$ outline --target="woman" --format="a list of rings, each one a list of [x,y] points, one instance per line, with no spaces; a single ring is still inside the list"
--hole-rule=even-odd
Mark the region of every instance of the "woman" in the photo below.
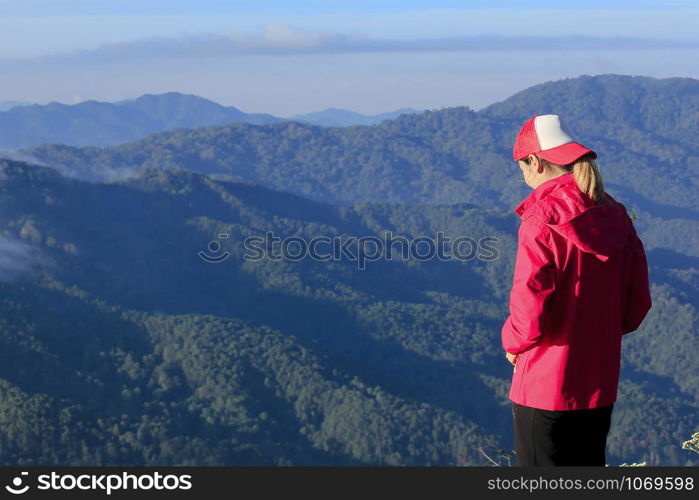
[[[647,262],[644,249],[624,206],[605,193],[601,176],[595,161],[596,153],[575,141],[556,115],[537,115],[524,123],[513,148],[513,159],[518,162],[526,183],[534,190],[514,209],[521,219],[513,284],[510,294],[509,315],[502,328],[502,344],[514,369],[509,396],[513,404],[513,420],[517,465],[606,465],[605,448],[618,386],[622,336],[637,329],[651,307]]]

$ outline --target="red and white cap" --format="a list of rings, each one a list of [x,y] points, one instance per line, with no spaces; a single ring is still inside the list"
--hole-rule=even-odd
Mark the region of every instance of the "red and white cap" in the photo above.
[[[513,150],[513,157],[515,161],[522,160],[530,154],[534,154],[556,165],[569,165],[585,154],[591,153],[593,158],[597,157],[596,153],[577,142],[573,139],[572,135],[562,123],[558,115],[549,114],[547,115],[536,115],[523,125],[516,139]]]

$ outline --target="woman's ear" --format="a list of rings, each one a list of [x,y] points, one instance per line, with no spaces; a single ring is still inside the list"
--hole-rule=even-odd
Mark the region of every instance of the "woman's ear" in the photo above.
[[[534,154],[530,154],[529,156],[528,154],[528,163],[532,170],[536,171],[538,173],[542,173],[543,164],[541,162],[539,158],[535,155]]]

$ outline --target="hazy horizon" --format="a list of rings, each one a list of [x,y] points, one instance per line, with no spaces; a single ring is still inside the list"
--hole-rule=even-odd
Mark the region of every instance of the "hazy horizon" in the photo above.
[[[52,100],[41,102],[22,102],[10,100],[0,100],[0,112],[7,111],[13,107],[37,105],[45,106],[51,104],[56,103],[68,106],[72,106],[91,101],[113,104],[118,104],[122,102],[135,100],[146,95],[162,95],[170,93],[178,93],[184,95],[190,95],[211,101],[223,106],[231,106],[251,115],[259,112],[255,110],[246,110],[235,104],[224,104],[203,95],[193,94],[172,90],[156,93],[158,94],[147,93],[116,100],[87,99],[77,102],[65,102]],[[329,106],[322,109],[316,109],[287,116],[273,113],[268,113],[279,118],[289,118],[302,115],[310,114],[332,110],[346,111],[359,113],[356,110],[345,108],[340,108],[336,106]],[[410,108],[417,112],[428,110],[407,106],[402,108],[389,109],[370,113],[360,113],[364,116],[378,115],[397,111]],[[12,104],[8,107],[2,107],[9,104]]]
[[[699,17],[699,5],[694,1],[618,1],[612,6],[598,0],[561,2],[538,0],[525,4],[512,0],[458,2],[453,0],[417,1],[270,1],[252,4],[239,1],[204,0],[193,4],[178,0],[142,3],[131,0],[92,2],[85,0],[28,0],[20,3],[0,0],[0,101],[59,102],[69,104],[90,100],[110,102],[173,91],[197,95],[246,112],[288,117],[334,107],[372,115],[403,108],[432,109],[465,105],[478,110],[535,84],[583,75],[618,74],[658,77],[699,77],[699,68],[693,63],[699,55],[699,39],[693,21]]]

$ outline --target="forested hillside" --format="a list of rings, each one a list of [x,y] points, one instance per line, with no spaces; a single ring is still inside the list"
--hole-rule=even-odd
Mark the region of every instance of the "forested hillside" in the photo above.
[[[1,161],[0,192],[0,459],[3,464],[121,465],[356,464],[474,465],[487,463],[478,448],[494,456],[511,445],[510,410],[506,395],[511,369],[503,356],[498,333],[506,315],[519,218],[509,208],[481,207],[466,203],[419,205],[391,202],[365,202],[336,206],[246,182],[217,180],[180,169],[143,168],[131,178],[109,183],[90,183],[61,176],[55,170],[13,161]],[[609,463],[690,464],[694,458],[679,445],[695,431],[699,394],[699,372],[695,355],[697,315],[697,256],[660,246],[649,249],[654,306],[642,329],[626,337],[623,379],[609,443]],[[378,260],[360,270],[353,260],[245,260],[243,239],[269,231],[279,236],[382,236],[388,231],[411,238],[443,232],[448,236],[496,237],[497,258],[462,260]],[[214,265],[197,255],[214,239],[230,257]],[[666,223],[667,239],[675,234]]]
[[[74,148],[50,144],[27,150],[23,153],[66,174],[92,181],[128,175],[143,167],[182,168],[200,173],[251,181],[318,200],[341,205],[361,201],[390,201],[418,203],[472,203],[482,206],[513,207],[527,192],[516,164],[511,160],[511,148],[520,125],[533,114],[558,113],[584,144],[596,149],[605,180],[625,199],[631,200],[639,208],[667,218],[696,220],[698,211],[699,166],[699,80],[677,78],[660,79],[614,75],[603,75],[550,82],[531,88],[478,112],[462,106],[406,115],[372,126],[326,128],[289,122],[258,126],[244,123],[158,133],[135,142],[112,148]]]

